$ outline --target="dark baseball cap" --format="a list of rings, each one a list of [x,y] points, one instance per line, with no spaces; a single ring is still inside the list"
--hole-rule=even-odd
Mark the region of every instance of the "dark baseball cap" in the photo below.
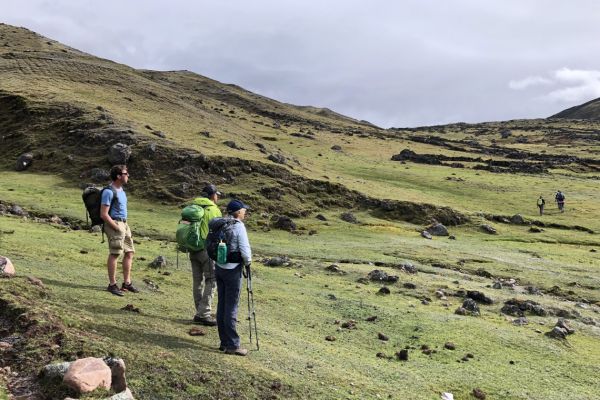
[[[202,193],[207,195],[208,196],[212,196],[210,195],[216,194],[221,197],[222,193],[217,190],[216,186],[212,184],[208,184],[202,189]]]
[[[235,212],[243,208],[247,209],[251,208],[249,206],[245,204],[242,201],[235,199],[231,201],[230,201],[227,206],[227,212],[230,214]]]

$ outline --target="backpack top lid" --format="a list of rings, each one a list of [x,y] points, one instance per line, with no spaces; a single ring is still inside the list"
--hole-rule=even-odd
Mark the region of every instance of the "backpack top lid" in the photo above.
[[[181,219],[185,221],[192,222],[200,222],[204,215],[204,208],[200,206],[196,205],[189,205],[184,208],[181,213]]]

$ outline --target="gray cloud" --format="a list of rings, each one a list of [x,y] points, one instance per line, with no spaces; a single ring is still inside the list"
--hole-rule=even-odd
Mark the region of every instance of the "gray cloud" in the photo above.
[[[592,0],[581,0],[575,4],[554,0],[511,0],[482,2],[475,0],[436,1],[408,0],[402,2],[342,0],[292,2],[269,0],[241,1],[125,1],[109,0],[99,3],[88,0],[24,0],[3,5],[3,22],[24,26],[87,52],[140,68],[167,70],[187,69],[227,83],[234,83],[263,95],[294,104],[321,106],[386,127],[544,117],[599,95],[593,79],[569,84],[552,73],[567,67],[572,71],[594,71],[597,65],[599,27],[594,19],[600,12],[600,3]]]

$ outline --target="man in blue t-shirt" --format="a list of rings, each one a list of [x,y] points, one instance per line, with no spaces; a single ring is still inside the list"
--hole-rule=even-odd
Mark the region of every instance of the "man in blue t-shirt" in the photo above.
[[[110,173],[112,182],[110,186],[102,191],[100,215],[104,222],[104,231],[107,235],[109,246],[109,253],[107,263],[109,282],[107,290],[111,293],[118,296],[123,296],[125,291],[137,293],[139,291],[133,284],[131,280],[131,271],[133,256],[135,251],[133,243],[131,231],[127,223],[127,197],[123,189],[123,185],[127,183],[129,176],[126,165],[116,165],[111,168]],[[123,283],[120,289],[116,282],[116,272],[117,260],[122,253],[123,255],[122,263],[123,271]]]

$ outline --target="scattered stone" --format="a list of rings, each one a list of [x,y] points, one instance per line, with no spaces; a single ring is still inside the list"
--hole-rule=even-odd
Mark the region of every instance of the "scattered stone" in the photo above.
[[[487,278],[493,278],[493,275],[488,271],[482,268],[480,268],[475,271],[475,275]]]
[[[359,222],[355,216],[350,212],[345,212],[340,215],[340,219],[344,220],[343,221],[351,223],[356,224]]]
[[[228,140],[229,141],[224,141],[223,144],[230,148],[235,149],[242,150],[234,141]]]
[[[479,316],[480,314],[479,306],[477,304],[474,299],[468,298],[466,299],[465,299],[461,307],[457,308],[457,309],[454,314],[460,315],[464,315]]]
[[[416,289],[416,285],[415,284],[410,282],[405,282],[407,283],[403,283],[403,286],[404,288],[413,290]]]
[[[278,256],[267,259],[268,260],[262,262],[266,266],[277,267],[282,266],[287,263],[289,263],[289,257],[285,256]]]
[[[154,291],[158,291],[159,289],[159,285],[147,278],[144,278],[143,281],[147,286],[150,290]]]
[[[296,224],[293,221],[290,217],[283,215],[279,216],[273,216],[271,220],[274,221],[274,227],[278,229],[289,231],[295,231],[297,228]]]
[[[505,304],[500,311],[505,314],[520,317],[525,316],[526,313],[528,313],[540,316],[545,316],[549,314],[547,312],[540,304],[530,300],[510,299],[503,304]]]
[[[71,364],[63,379],[64,384],[79,394],[92,392],[98,388],[111,389],[112,375],[111,370],[102,359],[90,357],[88,358],[78,359]]]
[[[45,288],[45,286],[43,282],[38,278],[32,276],[28,276],[27,279],[31,284],[37,286],[41,288]]]
[[[4,276],[9,277],[16,275],[16,271],[13,264],[9,258],[2,256],[0,256],[0,276]]]
[[[556,326],[558,327],[566,330],[568,334],[572,334],[575,333],[575,329],[574,329],[568,325],[567,321],[561,318],[557,321]]]
[[[344,275],[347,273],[341,269],[337,264],[332,264],[325,268],[326,271],[334,273]]]
[[[328,341],[332,342],[336,341],[336,337],[331,335],[329,335],[325,337],[325,340]]]
[[[120,358],[106,357],[103,361],[111,368],[111,375],[112,381],[111,388],[114,392],[119,393],[127,390],[127,384],[125,375],[126,369],[124,361]]]
[[[524,288],[526,290],[528,294],[533,295],[542,295],[542,293],[539,288],[538,288],[534,286],[528,286]]]
[[[137,313],[141,313],[141,310],[137,307],[136,307],[132,304],[127,304],[127,305],[121,308],[121,310]]]
[[[502,283],[498,281],[496,281],[492,286],[493,289],[502,289]]]
[[[448,230],[443,224],[439,223],[435,223],[426,229],[427,232],[434,236],[449,236],[449,234]]]
[[[101,231],[101,226],[99,225],[96,225],[92,226],[89,230],[90,233],[100,233]]]
[[[110,397],[108,400],[136,400],[128,387],[127,389]]]
[[[411,263],[407,261],[406,261],[402,263],[394,266],[395,269],[399,269],[407,273],[412,274],[416,274],[418,271],[416,266],[415,266]]]
[[[490,234],[497,234],[497,230],[493,227],[487,224],[484,224],[480,226],[480,229],[484,232]]]
[[[341,327],[346,329],[353,330],[351,329],[356,329],[356,321],[354,320],[349,320],[341,324]]]
[[[595,249],[590,249],[590,252],[596,253],[598,251]]]
[[[120,165],[118,164],[126,165],[132,153],[131,147],[125,144],[117,143],[110,147],[108,155],[108,161],[113,165]]]
[[[333,145],[331,148],[331,150],[337,151],[341,151],[342,149],[342,147],[338,145]]]
[[[166,268],[167,264],[167,260],[164,256],[160,255],[159,254],[149,265],[149,267],[158,269],[165,268]]]
[[[193,327],[189,330],[188,334],[191,336],[205,336],[206,334],[206,333],[202,328],[198,327]]]
[[[277,154],[271,154],[267,157],[269,160],[279,164],[286,164],[286,157],[281,154],[275,153]]]
[[[544,232],[544,229],[540,228],[536,226],[532,226],[529,228],[529,232],[535,233],[539,233]]]
[[[367,277],[370,281],[381,282],[385,282],[394,283],[398,281],[400,277],[393,275],[389,275],[383,271],[379,270],[372,270],[367,276]]]
[[[447,342],[444,344],[444,348],[450,350],[455,350],[456,348],[455,344],[451,342]]]
[[[436,290],[435,292],[435,296],[440,299],[445,298],[446,296],[443,290],[439,289],[441,290]]]
[[[386,335],[380,332],[378,334],[378,339],[382,340],[383,341],[388,341],[389,339],[390,338]]]
[[[442,392],[441,400],[454,400],[454,398],[453,394],[448,392],[444,392],[443,394]]]
[[[467,297],[476,301],[479,303],[486,304],[493,304],[493,300],[489,297],[484,294],[484,293],[477,291],[467,291],[467,293],[466,297]]]
[[[422,305],[428,305],[430,304],[430,300],[426,299],[422,299],[421,302]]]
[[[151,133],[156,136],[162,138],[166,138],[166,134],[164,132],[160,131],[152,131]]]
[[[92,181],[97,183],[101,182],[105,182],[109,180],[110,179],[110,175],[109,171],[101,168],[92,168],[89,172],[89,177]]]
[[[510,219],[510,221],[512,224],[516,224],[521,225],[526,224],[526,222],[524,218],[519,214],[515,214]]]
[[[386,355],[386,354],[382,352],[378,352],[376,355],[377,358],[388,359],[392,358]]]
[[[422,231],[421,234],[422,237],[427,239],[432,240],[432,235],[427,231]]]
[[[375,316],[369,316],[371,317],[367,317],[366,320],[366,321],[371,322],[377,321],[375,320],[379,317]]]
[[[408,349],[403,349],[399,351],[394,355],[401,361],[407,361],[409,357]]]
[[[327,221],[327,218],[321,214],[317,214],[316,217],[316,219],[318,219],[322,221]]]
[[[8,210],[9,213],[13,215],[20,216],[26,216],[27,214],[20,206],[16,205],[12,205]]]
[[[16,171],[23,171],[27,169],[32,163],[34,158],[32,153],[25,153],[21,155],[17,159],[16,163],[15,168]]]
[[[484,400],[486,399],[486,395],[481,389],[477,388],[474,388],[472,394],[473,392],[473,396],[479,400]]]
[[[43,367],[41,373],[42,377],[50,380],[57,379],[62,380],[67,372],[72,363],[73,362],[63,362],[59,363],[49,364]]]
[[[556,326],[551,330],[551,331],[546,333],[546,336],[557,339],[566,339],[568,332],[564,329],[560,327]]]
[[[389,295],[391,292],[389,288],[385,287],[381,287],[378,292],[380,294],[385,295]]]
[[[527,325],[529,323],[526,317],[521,317],[514,319],[513,322],[514,325],[521,326]]]
[[[450,240],[456,240],[456,237],[453,235],[449,235],[448,238]]]

